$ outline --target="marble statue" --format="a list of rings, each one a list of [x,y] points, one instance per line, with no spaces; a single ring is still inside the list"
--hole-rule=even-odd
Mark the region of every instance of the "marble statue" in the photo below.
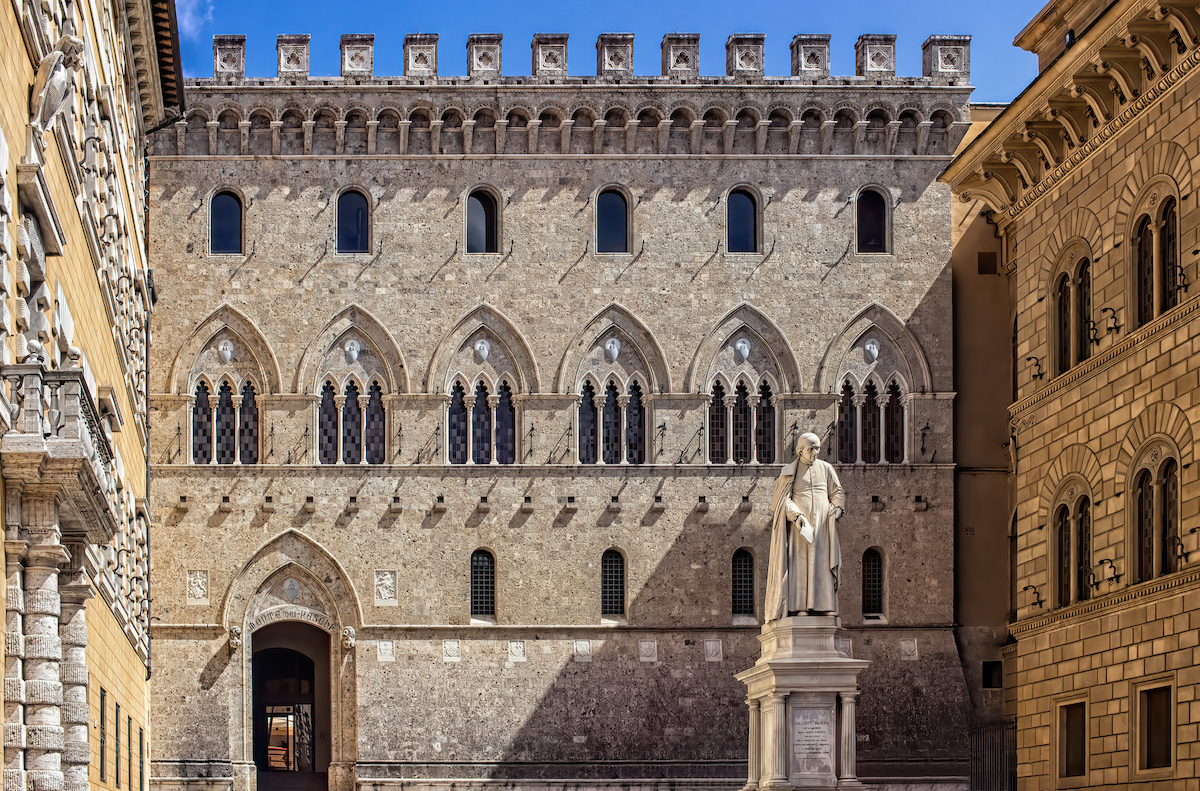
[[[30,124],[38,133],[43,133],[52,128],[58,116],[70,101],[74,88],[74,71],[80,68],[84,43],[80,38],[69,35],[62,35],[54,49],[40,62],[32,93]]]
[[[838,611],[837,596],[839,570],[841,563],[837,524],[844,511],[845,493],[832,466],[817,458],[822,440],[814,434],[806,432],[797,439],[796,460],[784,467],[779,477],[772,499],[772,527],[764,618],[767,623],[795,614],[835,615]]]

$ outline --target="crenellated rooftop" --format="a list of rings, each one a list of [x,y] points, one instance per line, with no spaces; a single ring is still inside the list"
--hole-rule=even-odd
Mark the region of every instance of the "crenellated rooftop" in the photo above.
[[[572,75],[568,68],[568,35],[538,33],[531,42],[531,74],[507,76],[503,70],[503,36],[499,34],[471,34],[467,40],[467,75],[442,76],[438,68],[438,36],[434,34],[406,34],[403,47],[404,75],[386,76],[374,74],[374,36],[369,34],[343,34],[340,44],[340,76],[328,77],[309,75],[309,35],[280,35],[277,39],[277,71],[274,80],[291,82],[413,84],[556,84],[784,84],[788,83],[935,86],[965,87],[970,85],[970,36],[930,36],[922,45],[922,76],[901,78],[896,75],[896,35],[861,35],[855,44],[855,76],[830,75],[831,36],[820,34],[796,34],[791,43],[791,75],[770,77],[764,73],[765,34],[730,35],[726,42],[726,74],[701,77],[698,66],[700,35],[671,33],[662,38],[661,76],[637,75],[634,71],[634,35],[605,33],[596,40],[596,75]],[[219,35],[213,37],[213,77],[188,80],[192,85],[266,82],[263,78],[245,76],[245,35]]]

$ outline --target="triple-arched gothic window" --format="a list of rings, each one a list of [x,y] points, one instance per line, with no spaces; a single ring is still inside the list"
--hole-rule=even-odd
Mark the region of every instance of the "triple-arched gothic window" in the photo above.
[[[1095,582],[1092,566],[1092,501],[1086,493],[1078,494],[1075,487],[1070,487],[1054,510],[1052,539],[1055,547],[1054,565],[1056,605],[1062,607],[1072,603],[1089,599]]]
[[[906,420],[903,392],[898,381],[893,379],[881,390],[874,380],[869,379],[859,390],[850,378],[845,378],[840,393],[836,431],[839,463],[908,463]]]
[[[191,443],[192,462],[196,464],[257,464],[259,459],[259,412],[254,385],[247,381],[239,392],[229,380],[222,380],[214,394],[206,381],[197,383],[193,398]]]
[[[647,462],[647,406],[642,386],[637,379],[630,380],[623,392],[615,380],[610,379],[601,391],[589,380],[582,385],[578,416],[578,444],[579,464],[642,464]]]
[[[1129,506],[1133,525],[1133,569],[1135,582],[1143,582],[1160,575],[1172,573],[1178,570],[1183,545],[1180,530],[1180,495],[1179,466],[1177,459],[1153,450],[1134,476]]]
[[[351,379],[340,391],[332,379],[326,379],[321,389],[318,410],[318,461],[322,464],[381,464],[385,462],[386,450],[386,426],[382,386],[373,380],[363,393],[358,384]]]
[[[731,392],[727,392],[721,381],[715,381],[710,392],[710,401],[708,409],[708,461],[712,464],[729,463],[733,464],[774,463],[776,454],[776,409],[770,384],[764,379],[755,391],[744,379],[739,379]]]
[[[447,445],[448,459],[451,464],[514,464],[517,459],[516,430],[516,414],[512,387],[507,379],[502,379],[493,393],[482,379],[472,389],[461,380],[455,380],[450,392],[451,399],[448,411],[447,430],[448,441]]]
[[[1054,317],[1053,325],[1054,365],[1056,374],[1064,373],[1074,365],[1090,358],[1092,345],[1098,342],[1095,323],[1092,314],[1092,284],[1090,260],[1086,257],[1080,259],[1067,271],[1061,273],[1055,280],[1053,305]]]
[[[1141,215],[1134,224],[1133,266],[1136,327],[1143,326],[1155,317],[1177,305],[1183,284],[1179,255],[1178,211],[1175,196],[1168,196],[1156,208]]]

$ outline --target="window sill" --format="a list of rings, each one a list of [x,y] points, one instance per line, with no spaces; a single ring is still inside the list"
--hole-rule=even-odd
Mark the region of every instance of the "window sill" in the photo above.
[[[472,615],[469,622],[470,626],[492,626],[496,625],[496,621],[494,617],[480,616]]]
[[[759,626],[759,621],[755,616],[744,614],[732,616],[732,626]]]
[[[600,623],[603,626],[619,626],[628,625],[628,620],[623,616],[611,615],[613,616],[602,616]]]
[[[888,622],[885,616],[877,614],[864,614],[862,618],[862,626],[887,625]]]

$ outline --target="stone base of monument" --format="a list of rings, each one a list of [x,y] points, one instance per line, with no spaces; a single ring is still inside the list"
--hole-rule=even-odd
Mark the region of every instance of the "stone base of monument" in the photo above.
[[[746,685],[749,710],[749,775],[744,791],[779,789],[850,789],[862,787],[856,775],[856,741],[855,704],[858,693],[858,674],[871,663],[849,657],[848,642],[836,616],[796,616],[779,620],[764,626],[759,636],[761,656],[754,666],[735,676]]]

